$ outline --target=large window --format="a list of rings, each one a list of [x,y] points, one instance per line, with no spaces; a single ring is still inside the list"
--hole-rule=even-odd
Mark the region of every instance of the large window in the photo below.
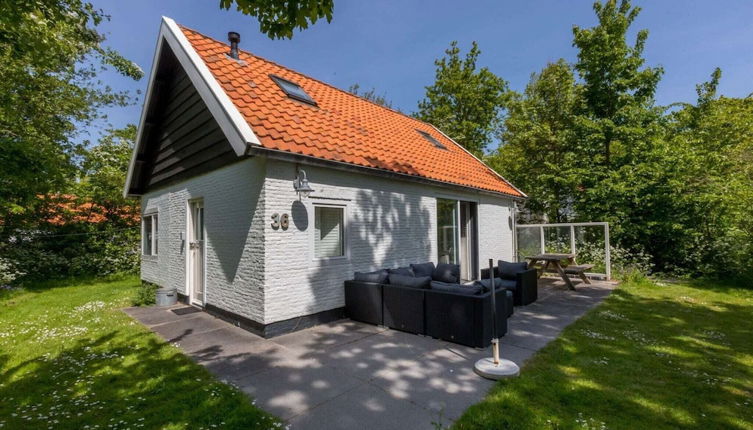
[[[158,214],[151,214],[149,215],[145,215],[142,219],[142,251],[143,255],[157,255],[158,251]]]
[[[340,207],[319,206],[315,206],[315,228],[314,249],[316,258],[324,258],[341,257],[345,255],[344,238],[344,208]]]
[[[457,227],[457,200],[437,199],[437,221],[438,263],[445,263],[458,264]]]
[[[437,229],[438,263],[459,264],[461,280],[466,281],[477,279],[478,273],[478,244],[476,218],[477,214],[477,203],[473,202],[447,199],[437,199]]]

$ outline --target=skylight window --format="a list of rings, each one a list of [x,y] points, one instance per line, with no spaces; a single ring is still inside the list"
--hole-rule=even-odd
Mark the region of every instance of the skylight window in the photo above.
[[[296,100],[300,101],[316,106],[316,102],[297,84],[274,75],[270,75],[270,76],[286,94],[287,96]]]
[[[441,143],[428,133],[420,130],[415,130],[420,134],[424,137],[424,138],[435,146],[435,147],[446,150],[447,148]]]

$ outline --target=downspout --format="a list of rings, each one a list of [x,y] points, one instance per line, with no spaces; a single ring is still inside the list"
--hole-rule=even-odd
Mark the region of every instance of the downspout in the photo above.
[[[511,221],[512,233],[513,257],[514,261],[518,261],[518,252],[517,229],[517,203],[513,200],[510,212],[511,212]]]

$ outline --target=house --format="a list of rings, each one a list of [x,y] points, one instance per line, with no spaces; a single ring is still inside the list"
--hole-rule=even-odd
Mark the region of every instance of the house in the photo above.
[[[141,278],[160,286],[176,288],[181,298],[258,334],[270,336],[342,317],[344,303],[343,282],[356,272],[428,261],[460,263],[463,279],[477,279],[482,261],[513,258],[513,216],[515,202],[526,196],[434,126],[363,99],[238,48],[239,34],[230,33],[230,44],[212,39],[163,17],[133,156],[128,171],[124,194],[140,197],[142,203],[143,251]]]

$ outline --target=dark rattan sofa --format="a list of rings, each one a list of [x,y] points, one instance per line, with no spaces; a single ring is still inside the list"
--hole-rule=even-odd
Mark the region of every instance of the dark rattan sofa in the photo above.
[[[512,291],[514,299],[514,306],[524,306],[537,301],[538,280],[536,268],[528,268],[526,262],[516,263],[511,263],[500,260],[497,266],[493,267],[494,275],[495,278],[500,278],[502,287]],[[482,279],[487,279],[489,276],[489,268],[480,270]]]
[[[346,315],[351,319],[416,334],[424,335],[482,349],[491,343],[491,290],[479,284],[463,286],[434,280],[426,287],[396,285],[390,284],[390,276],[379,276],[375,271],[366,275],[374,275],[373,279],[365,277],[360,280],[345,281],[344,287],[345,291]],[[496,301],[498,318],[497,333],[503,336],[507,330],[507,318],[513,312],[513,293],[496,285]]]

